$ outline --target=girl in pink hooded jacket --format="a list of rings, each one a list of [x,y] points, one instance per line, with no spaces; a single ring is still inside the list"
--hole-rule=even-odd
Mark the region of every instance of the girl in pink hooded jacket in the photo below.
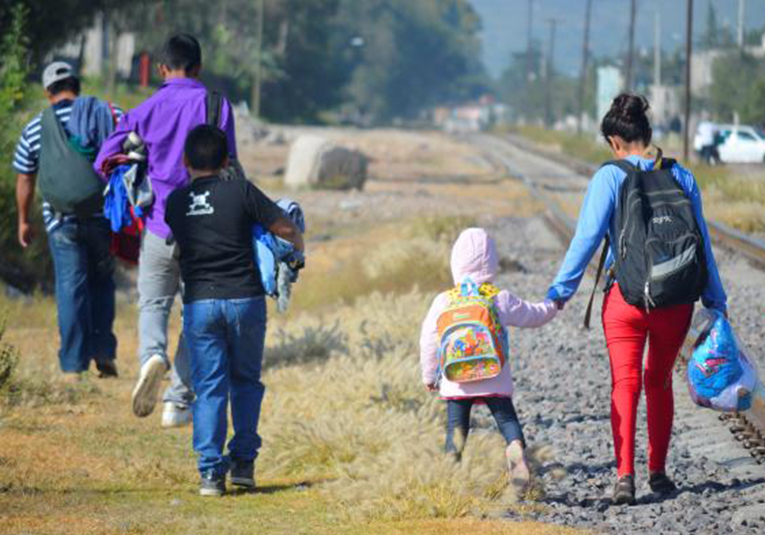
[[[440,342],[437,326],[438,319],[449,303],[448,293],[444,291],[435,298],[423,323],[420,341],[420,358],[423,382],[429,390],[434,391],[439,388],[440,394],[447,402],[447,415],[446,452],[459,459],[469,432],[471,406],[477,402],[487,405],[508,445],[506,452],[511,481],[525,486],[530,476],[524,453],[525,441],[512,401],[513,385],[509,364],[507,360],[498,376],[478,381],[458,383],[447,380],[443,375],[439,377],[438,351]],[[492,282],[498,272],[499,264],[495,243],[484,229],[471,228],[463,231],[454,244],[451,256],[451,269],[455,285],[459,286],[468,278],[478,285]],[[493,298],[502,327],[539,327],[553,319],[557,311],[555,303],[549,300],[542,303],[530,303],[520,299],[506,290],[502,290]],[[455,444],[455,430],[459,432]]]

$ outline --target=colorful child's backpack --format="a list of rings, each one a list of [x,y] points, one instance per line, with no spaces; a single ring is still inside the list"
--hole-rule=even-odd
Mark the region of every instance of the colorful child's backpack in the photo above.
[[[495,377],[499,375],[506,359],[507,347],[506,331],[500,323],[494,300],[499,291],[495,286],[486,283],[478,287],[472,280],[468,279],[448,293],[449,303],[445,311],[438,317],[437,324],[440,341],[439,355],[440,371],[447,380],[458,383],[478,381]]]

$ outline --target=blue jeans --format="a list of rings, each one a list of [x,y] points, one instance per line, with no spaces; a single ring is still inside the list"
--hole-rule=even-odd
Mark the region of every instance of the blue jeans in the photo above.
[[[112,329],[115,315],[115,286],[113,278],[115,263],[110,251],[111,235],[108,221],[103,218],[90,218],[63,222],[49,233],[49,245],[53,259],[55,275],[55,289],[61,345],[59,352],[60,367],[63,372],[82,372],[87,370],[91,360],[102,361],[114,360],[116,353],[117,341]]]
[[[261,405],[265,388],[260,379],[267,319],[265,297],[243,299],[199,300],[184,305],[183,328],[191,363],[192,381],[196,398],[193,404],[193,446],[199,457],[198,467],[201,474],[209,472],[222,476],[228,470],[230,460],[251,461],[256,458],[262,441],[257,432]],[[227,432],[229,396],[234,434],[228,445],[229,455],[224,455]]]
[[[495,420],[499,430],[508,444],[518,439],[525,445],[525,439],[511,398],[505,397],[487,397],[483,398],[470,398],[457,400],[447,400],[447,429],[445,449],[446,453],[460,453],[454,441],[455,430],[460,432],[463,446],[468,437],[470,425],[470,415],[473,404],[480,399],[487,405]]]

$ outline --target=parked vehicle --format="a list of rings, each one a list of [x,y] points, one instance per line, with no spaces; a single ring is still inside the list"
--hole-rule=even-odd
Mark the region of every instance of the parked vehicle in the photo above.
[[[718,147],[719,156],[721,161],[725,163],[765,163],[765,131],[761,128],[744,125],[720,125],[719,130],[720,141]]]

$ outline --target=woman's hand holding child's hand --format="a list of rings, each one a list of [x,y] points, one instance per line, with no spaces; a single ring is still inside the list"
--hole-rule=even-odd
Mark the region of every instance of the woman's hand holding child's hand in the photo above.
[[[429,383],[425,385],[425,386],[428,391],[433,392],[437,391],[437,384],[435,383]]]

